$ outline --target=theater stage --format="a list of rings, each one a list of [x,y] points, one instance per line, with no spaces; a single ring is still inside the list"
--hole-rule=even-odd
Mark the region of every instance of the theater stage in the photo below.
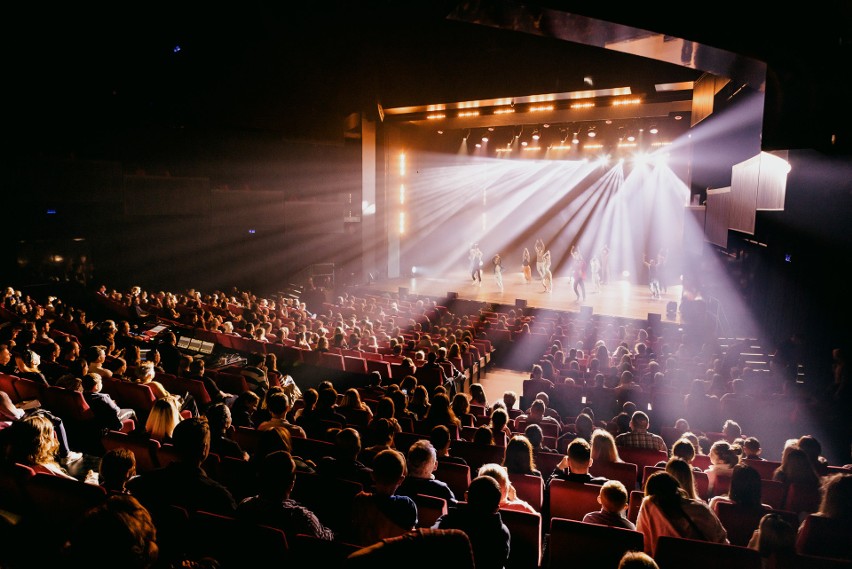
[[[544,292],[541,282],[535,279],[526,285],[521,272],[508,272],[504,274],[504,289],[501,294],[493,275],[484,275],[481,286],[474,285],[465,270],[445,275],[419,275],[413,277],[379,280],[368,285],[363,289],[379,292],[398,293],[401,287],[407,289],[409,293],[434,297],[445,297],[448,292],[456,292],[461,299],[514,306],[516,299],[526,300],[528,307],[580,313],[582,307],[591,307],[593,315],[600,315],[641,320],[646,320],[649,314],[660,314],[662,322],[680,323],[680,313],[676,312],[670,317],[665,313],[669,301],[680,302],[682,285],[669,286],[660,299],[652,299],[649,287],[624,281],[614,281],[602,286],[599,292],[594,291],[590,283],[586,282],[586,301],[577,302],[569,277],[555,278],[552,292]]]

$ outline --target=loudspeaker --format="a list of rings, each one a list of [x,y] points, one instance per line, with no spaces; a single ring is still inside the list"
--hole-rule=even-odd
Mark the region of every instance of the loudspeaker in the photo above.
[[[593,311],[593,307],[591,306],[585,306],[585,305],[580,307],[580,314],[581,318],[586,319],[588,319],[592,317]]]
[[[447,292],[447,299],[453,300],[457,300],[458,298],[458,294],[457,292],[449,291],[451,292]]]
[[[527,308],[527,300],[525,299],[515,299],[515,307],[522,310]]]
[[[648,313],[647,317],[647,321],[649,326],[659,325],[662,319],[661,314],[653,313]]]
[[[677,302],[675,301],[670,301],[667,303],[667,307],[666,309],[667,315],[672,316],[677,312]]]

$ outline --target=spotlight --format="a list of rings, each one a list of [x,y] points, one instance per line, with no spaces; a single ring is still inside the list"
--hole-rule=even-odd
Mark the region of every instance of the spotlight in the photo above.
[[[657,134],[659,131],[656,125],[652,125],[649,131],[652,134]]]
[[[486,136],[483,136],[481,140],[483,143],[487,143],[489,140],[490,139]]]
[[[535,130],[532,135],[532,139],[535,140],[539,140],[540,136],[538,130]]]
[[[628,134],[627,139],[630,142],[634,142],[635,140],[635,136],[632,132]]]
[[[579,133],[579,131],[573,134],[572,143],[575,144],[579,144],[580,141],[578,137]]]
[[[590,127],[587,134],[588,137],[593,138],[596,136],[596,132],[594,127]]]

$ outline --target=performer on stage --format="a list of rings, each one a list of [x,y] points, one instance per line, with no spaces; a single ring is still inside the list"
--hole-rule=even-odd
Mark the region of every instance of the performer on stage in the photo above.
[[[572,246],[571,252],[571,256],[573,260],[573,276],[574,280],[573,289],[577,298],[577,301],[585,302],[586,298],[585,282],[586,272],[586,262],[579,250]]]
[[[608,245],[604,244],[600,252],[601,282],[602,285],[605,285],[609,283],[609,250]]]
[[[550,250],[545,250],[541,256],[542,262],[542,283],[544,287],[544,292],[552,292],[552,286],[553,276],[551,270],[551,254]]]
[[[643,261],[648,269],[649,283],[652,299],[661,299],[660,288],[660,284],[656,257],[649,260],[643,254]]]
[[[666,293],[667,292],[668,268],[666,263],[668,254],[668,249],[664,247],[658,252],[657,259],[657,271],[661,292]]]
[[[545,276],[545,261],[544,263],[545,246],[544,242],[540,238],[535,241],[536,263],[537,271],[539,275],[540,279],[544,280]]]
[[[525,247],[523,251],[522,264],[522,268],[525,284],[531,284],[531,261],[529,249]]]
[[[502,271],[503,271],[501,258],[499,254],[495,254],[492,259],[492,262],[495,280],[497,284],[499,291],[502,293],[504,289],[503,284]]]
[[[481,269],[483,264],[482,260],[483,254],[479,248],[477,243],[473,243],[469,252],[470,269],[473,282],[474,285],[481,285],[482,280],[481,273]]]
[[[593,282],[593,292],[598,294],[601,290],[601,267],[600,260],[598,256],[593,256],[590,262],[590,268],[592,276]]]

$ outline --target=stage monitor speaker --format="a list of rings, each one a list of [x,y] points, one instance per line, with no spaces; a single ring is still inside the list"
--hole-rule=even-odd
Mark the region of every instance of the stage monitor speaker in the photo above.
[[[447,292],[447,298],[451,300],[457,300],[458,298],[458,293],[453,291],[449,291],[451,292]]]
[[[666,308],[667,315],[671,316],[670,317],[675,315],[677,311],[677,302],[675,301],[669,301],[667,304],[667,310]]]
[[[406,287],[398,287],[398,294],[401,298],[407,296],[410,290]]]
[[[659,325],[662,321],[661,314],[655,313],[648,313],[647,318],[648,325],[651,326]]]
[[[515,307],[522,310],[527,308],[527,300],[518,298],[519,299],[515,299]]]
[[[592,317],[593,310],[593,306],[581,306],[580,309],[580,314],[581,318],[586,319],[588,319]]]

